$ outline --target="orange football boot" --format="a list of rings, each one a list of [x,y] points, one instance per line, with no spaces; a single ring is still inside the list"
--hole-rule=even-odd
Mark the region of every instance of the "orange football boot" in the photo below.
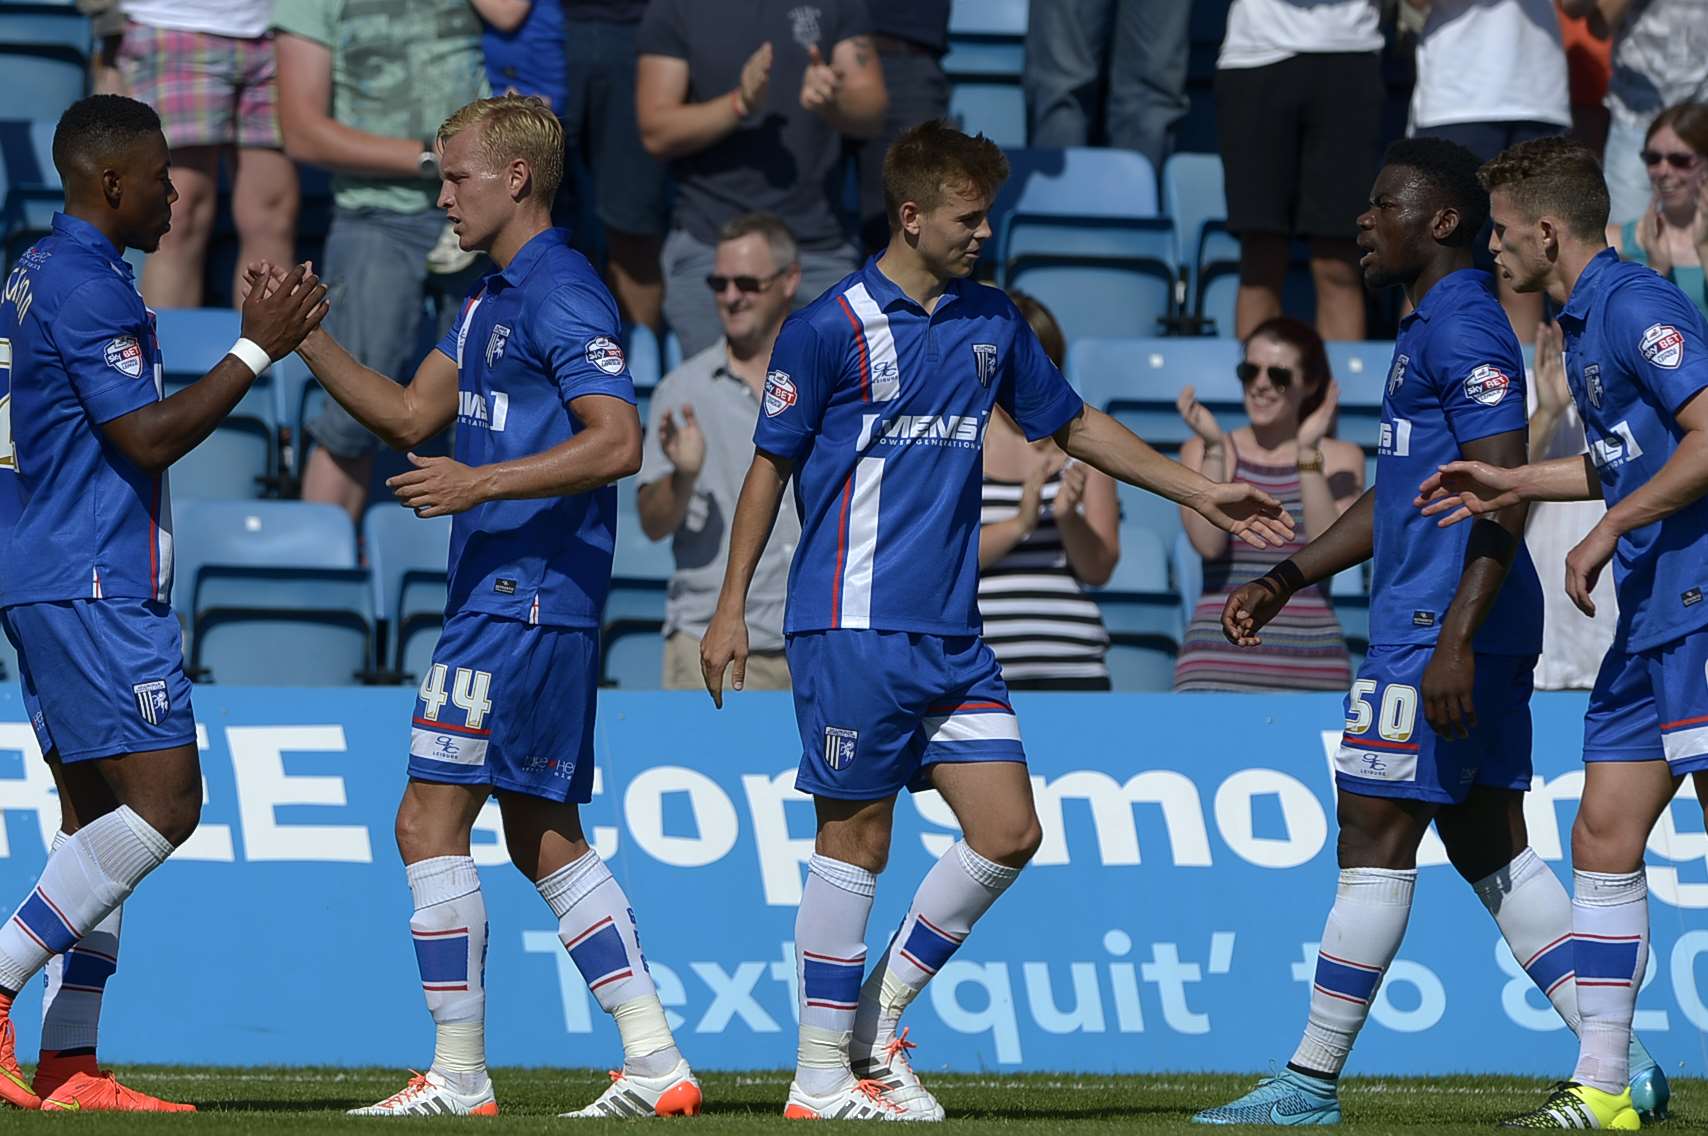
[[[196,1111],[195,1105],[167,1101],[128,1087],[118,1082],[111,1072],[79,1072],[74,1073],[56,1088],[42,1095],[40,1107],[42,1111],[91,1112],[158,1112],[175,1113]]]
[[[0,1101],[17,1108],[32,1110],[38,1109],[41,1104],[40,1098],[31,1090],[16,1060],[14,1024],[9,1018],[9,1004],[0,1014]]]

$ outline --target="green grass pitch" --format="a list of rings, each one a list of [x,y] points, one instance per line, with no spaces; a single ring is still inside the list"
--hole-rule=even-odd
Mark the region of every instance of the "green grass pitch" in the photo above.
[[[558,1121],[555,1113],[587,1103],[608,1083],[604,1072],[588,1070],[501,1069],[494,1072],[502,1114],[498,1119],[372,1119],[343,1117],[344,1108],[368,1104],[401,1087],[407,1074],[377,1069],[118,1067],[122,1079],[142,1089],[200,1105],[195,1116],[87,1115],[67,1118],[5,1111],[0,1117],[0,1131],[63,1125],[79,1133],[185,1130],[241,1134],[451,1128],[497,1133],[612,1132],[633,1129],[637,1121]],[[938,1074],[927,1078],[951,1117],[944,1127],[961,1131],[1023,1134],[1204,1132],[1186,1122],[1193,1109],[1229,1100],[1253,1083],[1254,1077],[1207,1075],[1089,1076],[1039,1074],[991,1076]],[[1363,1132],[1487,1133],[1501,1118],[1539,1103],[1547,1086],[1543,1081],[1510,1077],[1460,1076],[1439,1079],[1349,1078],[1343,1090],[1344,1124]],[[703,1074],[708,1108],[698,1120],[673,1122],[694,1136],[799,1129],[780,1118],[788,1077],[785,1073]],[[1673,1116],[1655,1130],[1680,1135],[1708,1130],[1708,1081],[1674,1081]]]

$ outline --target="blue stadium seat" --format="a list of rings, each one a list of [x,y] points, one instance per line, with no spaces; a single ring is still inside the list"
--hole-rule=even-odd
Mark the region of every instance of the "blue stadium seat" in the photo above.
[[[255,382],[226,419],[197,447],[172,467],[172,486],[177,497],[236,499],[261,497],[275,485],[278,470],[279,424],[276,368],[271,368]],[[225,308],[163,309],[156,312],[167,394],[198,380],[221,361],[241,333],[241,316],[236,310]]]
[[[1223,170],[1219,154],[1177,153],[1166,159],[1162,175],[1164,208],[1174,225],[1192,313],[1202,319],[1213,320],[1218,335],[1234,335],[1234,305],[1240,249],[1238,239],[1227,231]]]
[[[1072,148],[1063,150],[1032,150],[1016,163],[1015,187],[996,222],[1000,281],[1006,286],[1030,292],[1051,308],[1070,342],[1085,335],[1155,334],[1160,320],[1172,315],[1178,257],[1172,223],[1157,214],[1154,171],[1142,155],[1125,150]]]
[[[663,661],[663,623],[661,619],[626,619],[607,624],[602,632],[602,666],[601,685],[626,690],[657,690],[661,685]]]
[[[175,588],[178,610],[191,619],[191,669],[222,683],[277,685],[337,685],[350,683],[371,666],[374,617],[372,587],[368,571],[357,567],[355,533],[347,515],[336,506],[288,501],[189,501],[177,508],[175,530],[179,552]]]
[[[29,245],[49,230],[52,216],[62,205],[63,186],[51,159],[51,141],[58,114],[52,120],[30,121],[9,119],[0,121],[0,184],[4,187],[0,210],[0,229],[5,239],[5,261],[8,266]]]
[[[681,342],[674,331],[669,331],[666,335],[663,346],[663,369],[666,374],[680,366],[684,358]]]
[[[1331,342],[1326,345],[1332,372],[1340,384],[1340,404],[1337,437],[1360,445],[1368,452],[1374,451],[1378,441],[1382,402],[1395,344],[1387,341],[1353,341],[1349,342]]]
[[[93,37],[89,19],[69,4],[55,3],[8,4],[0,15],[0,75],[4,75],[7,88],[6,116],[55,124],[65,109],[85,93]]]
[[[1027,136],[1024,95],[1018,80],[959,78],[954,81],[950,93],[948,118],[968,134],[982,134],[1004,148],[1024,146]]]
[[[611,586],[605,612],[606,625],[629,620],[663,620],[666,584],[676,568],[670,540],[651,542],[641,529],[634,503],[634,487],[625,483],[618,488],[619,504]]]
[[[1240,357],[1238,345],[1225,339],[1181,337],[1159,339],[1096,337],[1070,341],[1066,375],[1087,402],[1105,410],[1157,448],[1173,454],[1191,433],[1174,405],[1183,386],[1196,385],[1198,399],[1220,416],[1244,417],[1242,392],[1234,369]]]
[[[1109,580],[1103,585],[1102,592],[1165,592],[1169,590],[1169,573],[1167,545],[1162,536],[1135,520],[1124,518],[1119,526],[1120,556]]]
[[[1133,524],[1156,536],[1167,548],[1181,528],[1179,505],[1159,495],[1118,481],[1116,487],[1123,525]]]
[[[1120,692],[1168,692],[1172,687],[1174,668],[1180,645],[1178,633],[1168,631],[1168,621],[1176,618],[1170,602],[1158,604],[1153,610],[1157,617],[1157,628],[1150,632],[1132,631],[1112,632],[1106,662],[1110,672],[1113,690]]]
[[[421,518],[394,502],[371,504],[363,519],[364,548],[372,575],[375,612],[390,625],[389,665],[413,680],[424,674],[444,619],[448,578],[448,557],[452,517]]]
[[[629,371],[637,389],[656,387],[662,376],[662,354],[659,342],[654,332],[645,325],[625,325],[625,352]]]
[[[947,51],[941,64],[951,83],[949,117],[970,133],[982,133],[1004,148],[1025,146],[1028,134],[1024,95],[1021,85],[1029,0],[959,0],[951,8]]]
[[[1170,558],[1175,590],[1180,599],[1180,607],[1183,627],[1190,625],[1192,617],[1203,591],[1203,559],[1183,530],[1176,534],[1170,547]]]
[[[1123,525],[1121,558],[1107,587],[1091,591],[1111,637],[1111,673],[1120,665],[1128,678],[1118,681],[1117,689],[1168,689],[1172,676],[1172,660],[1177,653],[1183,627],[1178,598],[1168,587],[1168,557],[1161,539],[1136,525]],[[1159,680],[1157,676],[1166,668],[1167,675]],[[1118,685],[1122,680],[1139,685]],[[1143,671],[1144,677],[1136,677],[1134,671]]]

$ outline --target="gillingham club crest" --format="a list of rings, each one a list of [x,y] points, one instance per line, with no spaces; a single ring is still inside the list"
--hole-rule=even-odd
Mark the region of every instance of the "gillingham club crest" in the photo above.
[[[856,754],[858,734],[856,730],[825,726],[823,756],[828,767],[835,772],[846,768],[854,762]]]
[[[974,343],[971,348],[975,361],[976,372],[981,386],[988,386],[995,375],[997,368],[998,357],[996,344],[988,343]]]

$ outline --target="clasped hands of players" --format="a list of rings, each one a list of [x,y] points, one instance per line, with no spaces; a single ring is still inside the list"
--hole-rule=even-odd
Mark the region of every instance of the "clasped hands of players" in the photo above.
[[[312,272],[312,262],[304,262],[288,272],[264,259],[245,266],[242,288],[243,335],[263,347],[274,360],[290,355],[310,335],[317,332],[329,306],[325,301],[326,288]],[[488,500],[482,471],[446,457],[422,457],[410,451],[406,457],[416,468],[386,480],[402,505],[410,508],[420,517],[427,518],[461,513]]]
[[[326,299],[327,288],[313,272],[312,262],[302,262],[287,272],[267,262],[260,262],[245,270],[245,290],[241,305],[241,335],[265,350],[270,359],[277,360],[291,354],[307,336],[316,330],[329,309]],[[252,283],[263,276],[271,282],[266,287],[256,291]]]

